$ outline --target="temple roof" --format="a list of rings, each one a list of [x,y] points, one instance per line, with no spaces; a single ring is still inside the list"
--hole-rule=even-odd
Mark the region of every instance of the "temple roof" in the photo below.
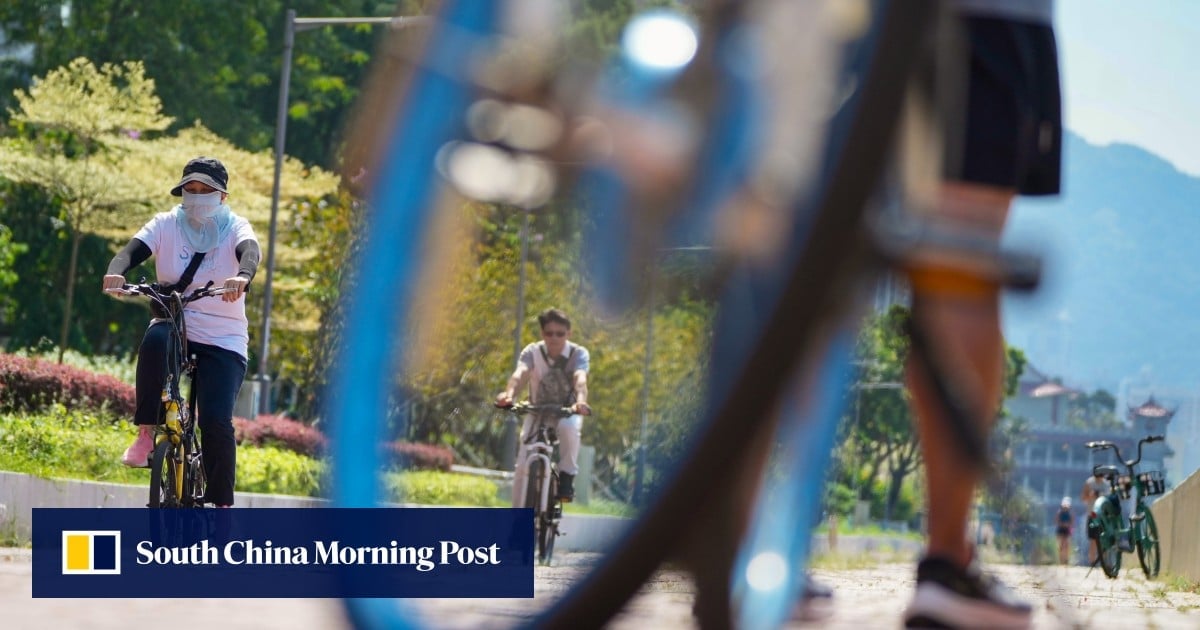
[[[1128,410],[1131,416],[1138,416],[1150,418],[1171,418],[1174,414],[1176,410],[1166,408],[1157,403],[1151,395],[1146,402],[1137,407],[1132,407]]]
[[[1031,397],[1038,398],[1074,393],[1073,390],[1062,385],[1051,381],[1047,381],[1039,384],[1030,389],[1028,393]]]

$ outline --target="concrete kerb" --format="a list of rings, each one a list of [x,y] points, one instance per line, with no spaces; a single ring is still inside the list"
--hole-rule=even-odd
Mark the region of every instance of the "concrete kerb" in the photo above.
[[[28,541],[31,535],[33,508],[48,508],[95,507],[102,508],[138,508],[146,506],[146,486],[73,480],[43,478],[26,474],[0,471],[0,533],[19,541]],[[567,552],[602,552],[609,548],[632,523],[632,518],[598,515],[565,514],[561,524],[562,535],[556,543],[556,549]],[[836,551],[841,554],[855,554],[886,552],[908,555],[917,553],[922,545],[919,540],[899,537],[840,535],[836,543]],[[240,508],[309,508],[327,506],[330,502],[319,498],[238,492],[235,505]],[[830,552],[829,540],[825,534],[813,534],[812,551],[817,554]],[[432,507],[406,503],[403,507]]]
[[[139,508],[146,506],[147,486],[74,480],[42,478],[26,474],[0,471],[0,532],[19,541],[28,541],[31,537],[33,508]],[[565,534],[556,543],[557,548],[564,551],[580,551],[599,552],[609,546],[628,526],[630,519],[617,517],[568,514],[563,517],[561,528]],[[236,496],[236,506],[242,508],[308,508],[328,506],[330,502],[319,498],[239,492]],[[402,507],[432,507],[413,504]]]

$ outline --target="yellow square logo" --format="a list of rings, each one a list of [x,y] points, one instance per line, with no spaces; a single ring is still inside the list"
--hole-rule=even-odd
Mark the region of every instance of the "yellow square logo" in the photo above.
[[[62,531],[62,575],[113,575],[120,574],[120,531]]]

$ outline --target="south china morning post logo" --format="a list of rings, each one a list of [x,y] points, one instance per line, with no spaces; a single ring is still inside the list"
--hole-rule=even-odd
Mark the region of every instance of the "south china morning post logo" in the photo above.
[[[63,575],[119,575],[121,571],[121,532],[117,530],[93,531],[64,530],[62,534],[61,571]]]
[[[407,546],[393,540],[377,545],[349,545],[337,540],[327,541],[317,540],[308,545],[289,546],[276,544],[270,539],[262,541],[251,538],[229,541],[217,546],[206,539],[185,547],[157,546],[150,540],[139,541],[136,546],[136,564],[141,565],[226,565],[231,566],[254,565],[377,565],[408,566],[419,572],[429,572],[440,566],[501,565],[500,545],[496,543],[479,547],[469,547],[452,540],[440,540],[435,545]]]
[[[148,598],[181,597],[179,583],[190,584],[184,597],[441,597],[533,597],[534,552],[532,511],[501,508],[299,508],[171,511],[136,509],[94,509],[36,508],[33,516],[33,597],[128,597],[131,591]]]

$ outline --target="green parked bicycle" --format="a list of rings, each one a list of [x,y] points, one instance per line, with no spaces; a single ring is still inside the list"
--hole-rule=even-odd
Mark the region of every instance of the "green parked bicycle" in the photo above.
[[[1106,577],[1115,579],[1119,574],[1123,552],[1136,551],[1139,561],[1148,580],[1158,576],[1160,565],[1160,550],[1157,526],[1145,498],[1165,493],[1165,481],[1162,471],[1135,472],[1134,468],[1141,462],[1143,444],[1162,441],[1164,436],[1146,436],[1138,442],[1138,457],[1127,461],[1122,458],[1118,446],[1110,441],[1087,442],[1086,446],[1093,450],[1112,449],[1125,471],[1114,465],[1096,465],[1093,472],[1109,481],[1110,493],[1097,499],[1088,520],[1088,537],[1097,540],[1098,560]],[[1136,500],[1133,513],[1126,528],[1122,507],[1122,501]]]

